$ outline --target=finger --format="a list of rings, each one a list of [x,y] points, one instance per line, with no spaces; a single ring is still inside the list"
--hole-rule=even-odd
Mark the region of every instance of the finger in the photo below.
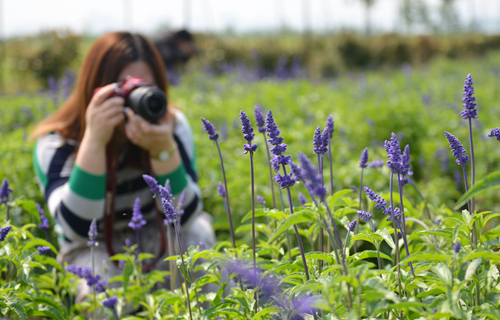
[[[117,87],[117,83],[112,83],[101,88],[94,94],[91,100],[90,106],[96,105],[100,105],[114,92]]]
[[[125,101],[124,98],[120,97],[113,97],[106,100],[100,105],[95,107],[97,109],[103,110],[115,106],[121,106],[123,111],[124,107],[125,109],[124,103],[125,105]]]
[[[97,112],[97,116],[103,119],[108,119],[117,115],[118,114],[122,114],[125,120],[125,118],[123,108],[122,106],[113,106],[109,108],[102,111],[99,110],[98,114]]]
[[[125,115],[124,117],[123,113],[119,113],[108,120],[109,125],[113,127],[115,127],[119,124],[123,122],[125,119]]]

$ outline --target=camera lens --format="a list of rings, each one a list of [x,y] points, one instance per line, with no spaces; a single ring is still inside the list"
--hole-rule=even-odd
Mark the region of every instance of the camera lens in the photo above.
[[[163,108],[164,100],[161,98],[155,95],[152,96],[147,99],[147,104],[149,109],[151,113],[156,114],[160,112]]]

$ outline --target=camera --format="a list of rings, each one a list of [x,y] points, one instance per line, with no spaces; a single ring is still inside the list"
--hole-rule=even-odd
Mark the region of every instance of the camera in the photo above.
[[[167,100],[165,92],[149,84],[145,79],[136,77],[128,77],[126,80],[119,84],[119,87],[109,96],[112,97],[119,96],[125,98],[125,105],[129,107],[137,114],[149,122],[154,123],[166,113],[167,109]],[[93,92],[95,93],[101,88],[98,88]]]

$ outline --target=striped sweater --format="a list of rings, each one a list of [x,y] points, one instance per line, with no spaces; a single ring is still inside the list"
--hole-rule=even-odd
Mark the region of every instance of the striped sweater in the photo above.
[[[34,150],[34,164],[36,176],[42,192],[48,205],[49,210],[62,231],[60,239],[67,242],[87,241],[91,221],[95,218],[101,231],[104,214],[106,181],[106,174],[96,175],[87,172],[80,168],[74,163],[78,142],[61,137],[58,133],[50,133],[38,138]],[[176,124],[174,135],[183,163],[175,170],[168,174],[155,177],[162,186],[169,178],[172,193],[174,197],[173,203],[176,207],[181,192],[186,191],[186,198],[183,205],[184,213],[180,219],[183,224],[202,211],[201,193],[197,183],[196,155],[192,131],[184,114],[176,110]],[[141,176],[146,173],[136,168],[125,167],[124,159],[125,151],[118,156],[119,165],[116,174],[115,221],[114,226],[114,231],[125,230],[132,214],[132,207],[137,196],[141,201],[141,210],[146,220],[155,220],[154,200],[151,191]],[[161,203],[157,197],[157,206],[161,212]]]

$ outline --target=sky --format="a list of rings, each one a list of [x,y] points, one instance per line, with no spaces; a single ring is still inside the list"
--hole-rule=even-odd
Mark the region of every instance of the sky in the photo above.
[[[361,0],[87,0],[83,1],[69,0],[0,0],[0,36],[7,37],[37,33],[42,30],[58,28],[68,28],[78,33],[97,35],[109,31],[125,29],[149,34],[166,27],[173,29],[189,26],[191,30],[202,32],[221,32],[229,28],[240,33],[256,31],[277,30],[284,25],[291,29],[302,31],[305,25],[309,25],[314,31],[335,30],[342,28],[355,28],[362,29],[364,25],[364,8]],[[500,0],[456,0],[460,17],[466,22],[470,21],[472,15],[481,17],[480,21],[491,31],[500,31]],[[401,23],[397,5],[400,0],[376,0],[371,15],[373,28],[379,31],[396,31]],[[425,0],[434,8],[443,0]]]

